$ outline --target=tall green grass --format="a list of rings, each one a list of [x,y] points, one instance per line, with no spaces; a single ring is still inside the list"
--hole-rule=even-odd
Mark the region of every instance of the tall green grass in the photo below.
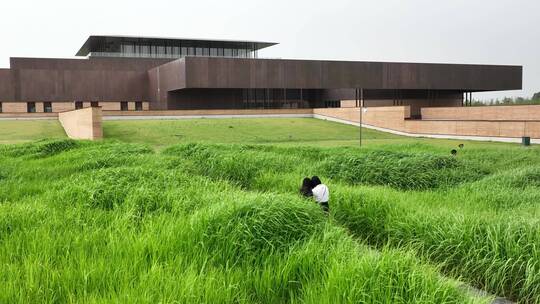
[[[456,281],[442,277],[438,267],[417,258],[415,251],[382,247],[378,251],[363,244],[346,229],[338,216],[327,218],[317,206],[299,197],[296,193],[296,172],[308,173],[313,166],[301,159],[324,160],[331,151],[304,149],[295,154],[292,148],[282,153],[271,148],[249,147],[180,146],[169,149],[166,153],[156,153],[144,146],[111,142],[93,143],[63,140],[1,147],[0,152],[0,283],[0,303],[110,302],[247,303],[482,303],[489,299],[475,297],[460,288]],[[280,175],[289,182],[285,188],[293,191],[264,190],[265,180],[275,186],[282,186]]]
[[[331,186],[331,207],[333,218],[359,238],[379,248],[386,246],[410,250],[442,267],[443,273],[462,279],[475,286],[501,296],[527,303],[540,302],[540,226],[537,204],[540,194],[537,184],[539,167],[530,163],[540,160],[538,150],[523,150],[517,147],[502,153],[481,148],[477,151],[461,151],[457,158],[446,156],[444,152],[420,145],[407,145],[400,152],[394,147],[382,151],[350,149],[317,149],[238,146],[187,145],[168,148],[163,153],[178,163],[185,163],[196,168],[193,172],[217,180],[226,180],[254,192],[295,193],[302,177],[317,174]],[[516,158],[512,166],[511,157]],[[234,160],[234,167],[228,164]]]

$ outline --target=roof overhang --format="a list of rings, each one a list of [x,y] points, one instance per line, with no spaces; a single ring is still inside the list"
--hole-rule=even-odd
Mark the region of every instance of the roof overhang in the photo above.
[[[247,47],[255,51],[278,44],[274,42],[249,41],[245,40],[218,40],[210,39],[188,38],[151,37],[127,36],[93,36],[95,35],[89,37],[76,54],[76,56],[87,56],[100,45],[111,43],[129,42],[145,44],[146,43],[156,45],[164,45],[168,43],[180,42],[183,45],[188,46],[199,46],[204,45],[209,47],[216,46],[232,48],[243,48]]]
[[[159,66],[162,75],[173,82],[176,78],[182,81],[163,89],[204,88],[212,89],[235,88],[271,88],[310,89],[343,89],[354,88],[396,90],[447,90],[468,92],[514,90],[522,89],[522,66],[447,64],[372,62],[329,61],[305,60],[216,58],[202,57],[186,57],[186,58]]]

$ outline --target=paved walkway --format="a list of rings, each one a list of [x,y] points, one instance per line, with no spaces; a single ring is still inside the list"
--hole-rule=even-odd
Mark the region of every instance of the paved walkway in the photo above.
[[[103,116],[103,120],[170,120],[193,119],[198,119],[202,118],[215,119],[242,118],[313,118],[313,114],[241,114],[239,115],[156,115],[148,116],[144,115],[116,116],[113,115],[109,116]]]
[[[460,287],[468,293],[474,296],[481,297],[487,297],[492,296],[491,294],[487,293],[488,292],[473,287],[466,284],[462,284]],[[501,297],[495,297],[491,304],[513,304],[516,302],[513,302]]]

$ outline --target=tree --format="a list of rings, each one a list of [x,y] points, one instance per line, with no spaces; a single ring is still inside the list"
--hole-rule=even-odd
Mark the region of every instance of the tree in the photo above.
[[[534,100],[540,100],[540,92],[538,92],[534,94],[532,98]]]

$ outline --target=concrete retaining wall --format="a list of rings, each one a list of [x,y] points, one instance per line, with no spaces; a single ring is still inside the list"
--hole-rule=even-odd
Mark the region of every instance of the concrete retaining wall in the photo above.
[[[227,109],[215,110],[207,109],[205,110],[171,110],[157,111],[153,110],[143,111],[111,111],[103,110],[103,116],[118,116],[141,117],[145,117],[167,116],[171,117],[176,116],[185,116],[194,117],[203,116],[207,117],[216,116],[229,116],[240,117],[250,115],[270,115],[293,114],[306,114],[313,115],[313,109]]]
[[[413,136],[430,135],[453,137],[464,136],[483,138],[507,138],[514,139],[528,136],[534,139],[540,139],[540,106],[465,107],[453,108],[423,108],[422,112],[428,119],[417,120],[411,119],[411,113],[410,106],[392,106],[388,107],[367,107],[362,109],[362,124],[386,130],[399,132]],[[281,109],[184,110],[168,111],[104,111],[100,108],[90,108],[59,113],[39,113],[1,114],[0,118],[4,117],[8,119],[22,119],[26,117],[42,119],[54,118],[56,114],[69,137],[80,139],[97,139],[103,136],[101,123],[103,119],[176,119],[187,118],[278,117],[305,117],[330,118],[337,121],[358,124],[360,120],[360,108]]]
[[[540,105],[515,105],[511,106],[490,106],[468,107],[453,107],[431,108],[422,108],[421,112],[423,120],[540,120]]]
[[[461,136],[498,137],[519,138],[525,136],[540,139],[540,110],[539,106],[525,106],[501,107],[497,109],[489,109],[494,107],[434,108],[423,108],[422,112],[432,119],[410,120],[410,111],[408,106],[397,106],[395,107],[372,107],[363,109],[362,118],[362,123],[371,126],[412,134],[427,134]],[[357,123],[360,121],[359,108],[327,108],[323,109],[314,109],[314,114]],[[505,118],[505,120],[483,120],[477,117],[488,118]],[[461,114],[466,119],[451,119],[451,117],[460,117]],[[508,112],[509,117],[503,116],[505,107]],[[446,119],[437,119],[433,117],[443,117]],[[453,112],[445,109],[457,110]]]
[[[94,140],[103,138],[102,123],[102,109],[99,107],[89,107],[82,109],[64,112],[58,114],[58,118],[68,137],[75,139],[81,139]]]

